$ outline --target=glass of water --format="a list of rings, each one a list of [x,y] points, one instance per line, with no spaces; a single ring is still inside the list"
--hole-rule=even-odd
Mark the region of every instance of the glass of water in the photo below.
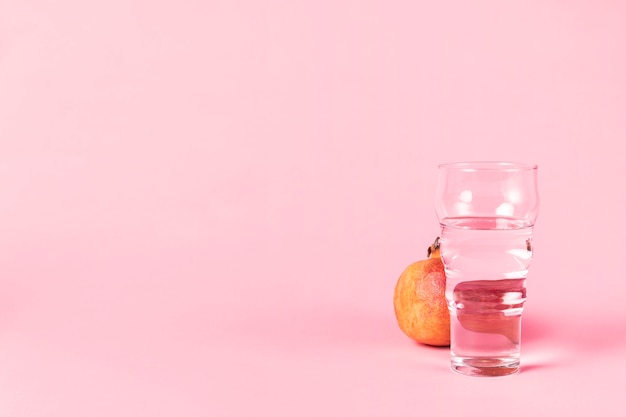
[[[539,205],[537,186],[537,166],[532,164],[505,162],[466,162],[439,165],[436,210],[441,227],[441,254],[446,274],[446,296],[451,316],[451,368],[458,373],[475,376],[501,376],[516,373],[520,368],[521,317],[526,295],[525,281],[532,256],[532,235]]]

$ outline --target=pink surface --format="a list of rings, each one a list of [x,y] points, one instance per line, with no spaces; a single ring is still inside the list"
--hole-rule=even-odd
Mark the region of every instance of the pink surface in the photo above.
[[[615,1],[474,1],[470,2],[306,1],[48,1],[4,0],[0,2],[0,416],[341,416],[460,415],[464,416],[615,415],[626,412],[626,324],[624,258],[626,251],[626,144],[626,5]],[[541,200],[523,329],[521,374],[499,379],[472,379],[449,371],[448,350],[417,345],[400,333],[393,314],[392,297],[396,278],[408,263],[421,258],[438,231],[433,202],[437,163],[478,159],[538,162]]]

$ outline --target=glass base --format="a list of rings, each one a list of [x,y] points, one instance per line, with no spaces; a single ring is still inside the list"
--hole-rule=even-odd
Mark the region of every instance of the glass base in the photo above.
[[[520,372],[520,363],[519,358],[472,358],[454,357],[452,359],[451,366],[452,370],[462,375],[482,377],[493,377],[511,375]]]

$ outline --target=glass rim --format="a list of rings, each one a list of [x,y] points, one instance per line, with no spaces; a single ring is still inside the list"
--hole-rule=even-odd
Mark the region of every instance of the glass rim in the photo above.
[[[454,170],[464,172],[491,171],[528,171],[537,170],[537,164],[531,163],[500,161],[477,161],[473,162],[459,162],[439,164],[438,169]]]

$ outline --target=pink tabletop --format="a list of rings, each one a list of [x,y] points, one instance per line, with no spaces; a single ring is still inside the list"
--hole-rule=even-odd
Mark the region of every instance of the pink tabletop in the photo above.
[[[0,2],[0,413],[1,417],[344,416],[623,416],[626,411],[626,281],[623,264],[626,253],[626,24],[626,4],[614,1],[278,1],[4,0]],[[425,249],[439,232],[433,204],[437,164],[465,160],[508,160],[538,163],[542,207],[536,229],[522,337],[522,373],[492,380],[463,377],[449,370],[449,349],[420,346],[401,334],[393,313],[393,288],[404,266],[425,256]]]

